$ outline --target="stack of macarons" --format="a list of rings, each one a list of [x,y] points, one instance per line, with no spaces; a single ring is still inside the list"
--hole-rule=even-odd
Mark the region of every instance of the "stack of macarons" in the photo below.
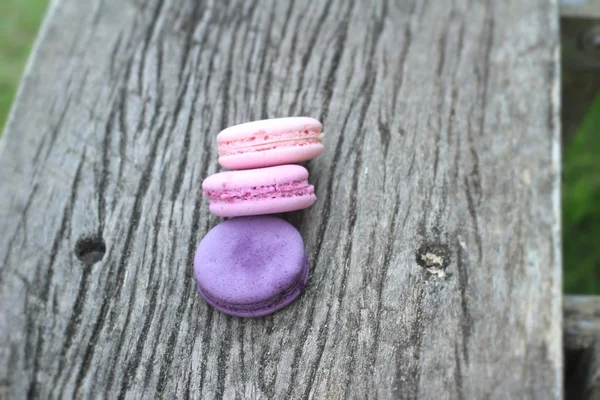
[[[245,317],[263,316],[283,308],[301,294],[308,277],[308,264],[301,236],[294,227],[282,219],[269,215],[309,208],[316,200],[313,186],[308,183],[309,172],[297,163],[310,160],[323,152],[321,122],[307,117],[292,117],[256,121],[230,127],[220,132],[217,137],[219,165],[230,170],[211,175],[204,180],[202,187],[210,202],[209,209],[214,215],[231,218],[214,227],[202,240],[196,251],[194,265],[197,285],[201,295],[210,305],[227,314]]]

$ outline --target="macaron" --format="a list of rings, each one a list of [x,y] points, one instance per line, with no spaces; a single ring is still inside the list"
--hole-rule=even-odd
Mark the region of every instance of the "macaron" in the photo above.
[[[313,186],[308,183],[309,172],[303,167],[298,165],[283,165],[271,167],[247,170],[227,171],[214,174],[206,178],[202,185],[205,195],[210,199],[209,209],[213,214],[224,217],[231,217],[278,213],[298,210],[310,207],[316,200]]]
[[[212,306],[218,310],[230,315],[242,317],[257,317],[267,315],[283,308],[292,302],[302,293],[307,282],[309,269],[303,241],[298,231],[292,225],[277,217],[261,216],[233,218],[225,221],[216,226],[207,233],[198,246],[194,258],[194,269],[197,286],[202,297]]]
[[[248,169],[295,163],[309,160],[321,154],[325,150],[322,141],[322,124],[316,119],[305,117],[289,117],[255,121],[229,127],[221,131],[217,137],[217,142],[220,166],[230,169]]]

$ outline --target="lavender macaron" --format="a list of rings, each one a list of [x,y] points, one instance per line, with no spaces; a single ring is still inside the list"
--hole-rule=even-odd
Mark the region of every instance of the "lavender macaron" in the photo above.
[[[271,216],[237,217],[224,221],[209,231],[201,241],[195,253],[194,266],[196,280],[199,291],[203,298],[216,309],[230,315],[242,317],[257,317],[267,315],[283,308],[292,302],[302,293],[308,277],[308,264],[303,241],[298,231],[290,224],[279,218]]]

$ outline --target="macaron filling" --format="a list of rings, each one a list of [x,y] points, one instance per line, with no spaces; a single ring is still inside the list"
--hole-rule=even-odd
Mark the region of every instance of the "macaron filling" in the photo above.
[[[307,258],[305,257],[301,273],[301,278],[288,288],[274,296],[257,302],[248,304],[232,303],[218,299],[202,289],[198,283],[198,290],[205,300],[217,308],[223,309],[235,313],[252,313],[259,317],[263,311],[267,314],[276,307],[280,305],[284,305],[288,302],[292,300],[303,291],[308,279],[309,266]]]
[[[301,146],[313,144],[320,144],[322,140],[323,136],[320,130],[312,129],[306,129],[301,131],[288,132],[280,134],[257,134],[247,138],[241,139],[218,142],[218,152],[220,156],[226,156],[253,152],[270,150],[275,148],[286,147]]]
[[[288,197],[303,196],[314,194],[314,186],[308,184],[308,179],[303,180],[298,180],[279,184],[230,189],[222,189],[218,190],[210,189],[205,190],[205,194],[209,197],[211,202],[218,203],[232,203],[240,201],[263,199]]]

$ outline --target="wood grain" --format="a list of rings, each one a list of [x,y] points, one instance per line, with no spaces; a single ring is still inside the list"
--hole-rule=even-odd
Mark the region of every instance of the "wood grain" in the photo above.
[[[561,258],[559,225],[560,123],[557,1],[333,1],[56,0],[52,3],[10,118],[0,149],[0,386],[9,398],[365,398],[559,398],[562,394]],[[326,153],[308,164],[319,200],[311,209],[287,216],[302,232],[312,268],[306,293],[294,304],[272,316],[250,320],[231,318],[210,309],[196,293],[191,264],[196,244],[219,219],[210,215],[201,191],[201,180],[218,169],[214,136],[225,126],[256,119],[294,115],[309,115],[324,122]],[[446,255],[442,268],[423,268],[422,252]],[[91,264],[101,250],[101,240],[107,248],[102,261]]]

